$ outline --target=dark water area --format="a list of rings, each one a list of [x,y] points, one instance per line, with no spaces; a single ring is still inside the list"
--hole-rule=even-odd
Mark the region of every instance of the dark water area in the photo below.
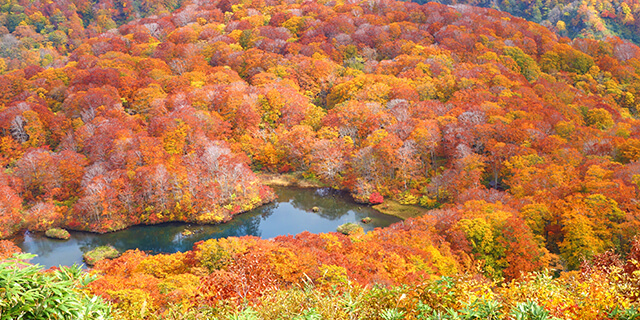
[[[47,266],[82,264],[82,254],[102,245],[111,245],[121,251],[137,249],[152,253],[170,253],[191,250],[195,242],[208,239],[250,235],[267,239],[282,235],[293,235],[306,231],[313,233],[334,232],[339,225],[349,222],[359,223],[366,232],[378,227],[384,227],[401,220],[395,217],[384,215],[367,206],[360,205],[354,202],[348,194],[327,188],[318,189],[274,188],[278,197],[277,201],[237,216],[230,222],[218,225],[203,225],[180,223],[168,223],[150,226],[135,226],[118,232],[103,234],[70,231],[72,238],[66,241],[50,239],[40,234],[27,233],[14,241],[25,252],[33,253],[37,255],[31,262]],[[372,222],[365,224],[359,221],[366,217],[370,217]],[[191,231],[192,235],[182,235],[185,229]],[[319,207],[319,212],[313,212],[313,207]]]

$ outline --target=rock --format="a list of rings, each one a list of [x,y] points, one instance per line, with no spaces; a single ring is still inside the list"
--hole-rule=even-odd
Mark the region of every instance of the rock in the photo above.
[[[362,221],[362,222],[366,224],[370,223],[372,219],[370,217],[366,217],[360,220]]]
[[[68,231],[64,229],[58,228],[50,228],[52,229],[48,229],[45,233],[45,236],[49,238],[64,240],[68,240],[71,237]]]
[[[112,259],[116,258],[120,256],[120,252],[116,249],[110,245],[105,246],[101,246],[94,249],[84,254],[83,257],[84,260],[87,265],[91,266],[95,265],[99,261],[105,259]]]

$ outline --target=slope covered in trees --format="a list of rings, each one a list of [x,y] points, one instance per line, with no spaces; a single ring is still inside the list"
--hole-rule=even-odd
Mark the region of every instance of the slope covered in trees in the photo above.
[[[492,8],[508,12],[514,15],[543,25],[563,36],[567,36],[571,38],[595,38],[602,39],[615,36],[630,40],[636,44],[640,43],[640,2],[632,0],[565,1],[545,1],[541,0],[533,1],[491,1],[479,0],[459,1],[444,0],[439,2],[445,4],[465,4]],[[417,0],[418,3],[427,3],[423,0]]]
[[[500,283],[474,274],[473,269],[454,262],[449,254],[450,250],[438,237],[429,232],[430,223],[425,217],[383,230],[378,230],[366,235],[314,234],[305,233],[292,237],[279,237],[272,241],[247,237],[208,241],[196,245],[193,252],[150,256],[138,251],[130,251],[116,260],[99,262],[94,271],[103,276],[90,285],[91,292],[112,301],[123,319],[141,319],[150,314],[161,314],[170,319],[444,319],[603,319],[630,320],[639,317],[638,305],[640,242],[636,241],[627,259],[622,259],[611,251],[596,257],[592,262],[583,264],[579,272],[569,272],[555,278],[546,272],[529,273],[517,280]],[[434,272],[443,276],[433,277]]]
[[[326,272],[363,284],[399,285],[457,271],[477,272],[490,279],[516,279],[524,273],[551,267],[563,270],[579,268],[582,260],[609,251],[628,253],[639,226],[640,163],[640,125],[638,121],[640,49],[619,37],[600,40],[560,38],[543,26],[490,9],[381,0],[358,2],[326,1],[195,1],[157,2],[153,10],[139,9],[150,1],[79,3],[11,2],[1,8],[25,14],[19,23],[8,24],[17,15],[3,15],[0,87],[0,162],[5,169],[0,175],[1,238],[9,236],[22,227],[40,231],[56,225],[78,230],[113,231],[134,224],[169,221],[220,222],[272,199],[272,190],[261,185],[253,172],[300,172],[304,177],[349,191],[361,202],[379,202],[383,198],[430,209],[428,216],[360,238],[317,239],[336,235],[302,236],[271,241],[251,239],[231,240],[232,248],[206,247],[179,256],[130,259],[174,259],[188,261],[198,254],[217,254],[213,268],[192,263],[168,282],[145,282],[149,274],[134,278],[123,293],[109,286],[128,282],[105,280],[103,292],[116,302],[133,292],[141,296],[172,292],[170,285],[190,283],[197,287],[206,274],[214,288],[220,280],[250,276],[292,284],[305,274],[315,282]],[[315,264],[291,252],[322,256]],[[291,260],[291,265],[267,264],[280,259]],[[228,258],[257,263],[226,264]],[[106,275],[119,273],[116,267],[103,269]],[[166,273],[152,275],[165,280]]]

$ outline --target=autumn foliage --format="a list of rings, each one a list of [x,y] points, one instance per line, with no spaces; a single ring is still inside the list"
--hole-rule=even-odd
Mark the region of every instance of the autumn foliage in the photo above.
[[[463,269],[452,254],[447,243],[428,230],[432,227],[431,219],[423,218],[364,234],[346,236],[338,233],[324,234],[312,234],[307,232],[294,236],[279,237],[273,240],[264,240],[253,237],[232,238],[206,241],[196,244],[193,251],[166,255],[148,255],[138,251],[127,251],[119,259],[99,261],[93,271],[104,276],[91,285],[93,293],[99,293],[113,301],[119,306],[146,301],[151,309],[162,313],[173,303],[177,303],[215,306],[221,302],[258,302],[264,294],[274,290],[283,290],[310,280],[326,290],[335,285],[345,287],[347,281],[354,281],[360,285],[380,284],[385,285],[416,284],[437,274],[452,275]],[[140,290],[144,292],[144,297],[128,297],[139,301],[125,300],[126,292]]]
[[[150,256],[139,251],[128,251],[118,259],[100,261],[92,272],[102,276],[90,286],[91,292],[111,301],[126,319],[138,319],[147,314],[192,316],[227,316],[252,310],[259,319],[291,318],[314,312],[328,319],[347,319],[354,316],[377,319],[382,311],[393,309],[406,315],[434,316],[438,313],[463,314],[470,312],[489,312],[486,307],[492,307],[495,319],[508,319],[519,313],[537,312],[562,319],[582,319],[596,316],[603,319],[624,319],[621,314],[637,315],[638,288],[637,259],[639,242],[635,240],[631,253],[624,259],[610,251],[597,256],[590,262],[584,262],[579,271],[567,272],[554,279],[547,271],[522,273],[520,278],[501,283],[473,274],[476,265],[465,265],[455,261],[469,261],[456,254],[443,238],[433,234],[433,218],[422,217],[382,230],[378,229],[369,233],[347,236],[338,233],[322,234],[303,233],[298,235],[266,240],[250,237],[210,240],[196,244],[192,252]]]
[[[620,2],[610,8],[605,1],[562,7],[582,14],[572,22],[558,9],[553,15],[537,1],[518,6],[502,1],[513,12],[555,19],[556,31],[500,11],[467,6],[382,0],[361,2],[328,1],[67,1],[51,2],[12,0],[0,7],[0,164],[0,238],[6,238],[23,228],[40,231],[53,227],[101,232],[114,231],[132,225],[179,221],[217,224],[274,199],[273,192],[253,172],[295,172],[312,181],[348,191],[360,202],[375,204],[387,199],[429,209],[427,216],[359,237],[305,234],[268,241],[248,238],[203,243],[190,253],[150,257],[138,251],[97,267],[105,276],[93,287],[120,307],[138,313],[144,300],[154,311],[164,312],[168,301],[200,301],[208,305],[229,300],[259,301],[263,291],[290,287],[305,276],[320,287],[346,279],[360,285],[398,286],[464,271],[490,279],[519,280],[547,268],[560,271],[579,269],[584,261],[611,251],[624,255],[631,252],[640,222],[640,124],[638,120],[640,92],[640,48],[615,36],[600,40],[562,37],[579,29],[580,17],[622,19],[626,30],[634,30],[638,4]]]

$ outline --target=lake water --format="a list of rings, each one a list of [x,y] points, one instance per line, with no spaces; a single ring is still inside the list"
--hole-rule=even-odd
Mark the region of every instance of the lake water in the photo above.
[[[357,204],[345,193],[327,188],[315,189],[281,188],[274,188],[279,198],[275,202],[237,216],[229,223],[217,225],[202,225],[179,223],[168,223],[150,226],[136,226],[117,232],[105,234],[99,234],[83,232],[71,232],[72,238],[66,241],[49,239],[40,234],[27,233],[14,241],[25,252],[37,254],[30,262],[48,266],[82,264],[82,254],[96,247],[109,244],[121,251],[137,248],[151,253],[170,253],[191,250],[195,242],[208,239],[250,235],[267,239],[282,235],[293,235],[306,231],[314,233],[333,232],[339,225],[349,222],[359,223],[367,232],[377,227],[384,227],[401,220],[395,217],[384,215],[367,206]],[[371,223],[365,224],[359,221],[366,217],[371,217]],[[192,235],[187,236],[181,235],[185,229],[192,231]],[[319,208],[318,213],[311,210],[314,206]]]

